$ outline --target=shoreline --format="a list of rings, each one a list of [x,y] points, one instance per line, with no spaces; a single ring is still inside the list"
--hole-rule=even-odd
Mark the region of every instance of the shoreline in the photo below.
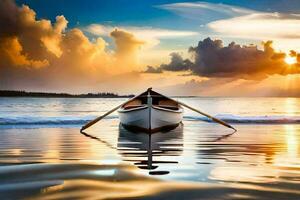
[[[0,90],[0,97],[21,97],[40,98],[130,98],[135,96],[133,95],[119,95],[115,93],[107,92],[90,93],[80,94],[59,93],[51,92],[29,92],[25,91],[7,90]]]

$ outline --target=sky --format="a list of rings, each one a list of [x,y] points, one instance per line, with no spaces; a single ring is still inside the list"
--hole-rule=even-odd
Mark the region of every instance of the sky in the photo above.
[[[170,95],[223,96],[300,96],[300,9],[300,2],[296,0],[211,0],[204,1],[174,0],[156,0],[152,1],[140,0],[69,0],[0,0],[0,90],[15,90],[80,93],[108,91],[123,94],[140,92],[150,87]]]

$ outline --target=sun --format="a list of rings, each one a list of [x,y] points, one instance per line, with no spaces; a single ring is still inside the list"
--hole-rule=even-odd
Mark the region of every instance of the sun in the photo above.
[[[295,57],[286,56],[284,60],[287,64],[291,65],[296,63],[297,62]]]

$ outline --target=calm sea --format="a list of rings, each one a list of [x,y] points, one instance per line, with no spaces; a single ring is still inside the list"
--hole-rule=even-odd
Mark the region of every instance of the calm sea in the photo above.
[[[171,131],[149,135],[142,133],[133,133],[119,126],[117,111],[83,133],[79,132],[80,127],[88,121],[102,114],[125,101],[127,99],[75,98],[0,98],[0,199],[130,199],[273,199],[300,199],[300,98],[177,98],[181,101],[232,124],[238,131],[234,133],[230,129],[216,124],[192,111],[185,109],[183,124]]]

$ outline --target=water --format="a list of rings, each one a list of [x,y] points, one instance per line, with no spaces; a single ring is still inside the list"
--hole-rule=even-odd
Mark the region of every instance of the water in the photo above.
[[[300,199],[300,99],[296,98],[180,98],[177,99],[231,123],[239,131],[234,133],[229,129],[211,122],[207,119],[185,109],[184,123],[170,132],[158,133],[151,136],[141,133],[131,133],[119,125],[116,112],[83,133],[79,133],[80,125],[122,103],[126,99],[73,99],[55,98],[51,99],[41,98],[0,98],[0,199],[18,199],[22,198],[39,199],[87,198],[98,199],[113,199],[117,198],[130,199],[200,199]]]
[[[12,127],[16,128],[21,127],[50,127],[65,126],[78,127],[90,120],[108,111],[126,100],[122,98],[105,99],[89,98],[0,98],[0,126],[7,128]],[[177,98],[177,99],[211,114],[228,122],[235,123],[243,123],[284,124],[291,124],[300,123],[300,100],[297,98]],[[204,120],[208,121],[210,120],[187,109],[185,111],[185,120]],[[107,118],[118,118],[117,113],[114,113]]]

